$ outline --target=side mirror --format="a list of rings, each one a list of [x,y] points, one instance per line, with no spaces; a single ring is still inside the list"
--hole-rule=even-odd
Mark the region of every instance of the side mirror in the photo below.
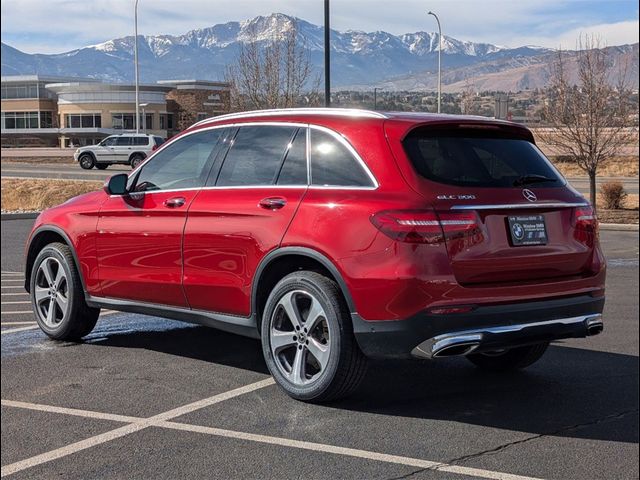
[[[128,175],[124,173],[120,173],[112,176],[105,182],[104,189],[107,194],[112,195],[123,195],[127,193],[127,189]]]

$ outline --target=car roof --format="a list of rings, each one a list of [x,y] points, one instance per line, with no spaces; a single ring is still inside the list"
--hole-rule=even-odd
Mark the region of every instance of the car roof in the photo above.
[[[110,137],[128,136],[137,137],[149,137],[156,136],[158,135],[139,133],[132,133],[122,132],[124,133],[111,134]]]
[[[214,125],[218,123],[227,123],[233,120],[242,120],[263,119],[278,116],[280,121],[285,116],[314,118],[318,120],[325,119],[335,119],[340,117],[353,119],[386,120],[394,120],[414,124],[443,123],[463,123],[467,122],[474,123],[485,123],[524,127],[514,123],[487,117],[466,115],[436,114],[437,113],[416,112],[373,111],[364,109],[345,108],[323,108],[292,108],[259,110],[240,112],[216,116],[199,121],[190,128],[201,127],[205,125]]]

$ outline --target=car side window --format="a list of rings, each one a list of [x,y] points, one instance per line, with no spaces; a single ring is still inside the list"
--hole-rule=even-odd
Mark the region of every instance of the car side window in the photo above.
[[[114,146],[116,143],[116,138],[114,137],[108,137],[110,138],[106,138],[103,145],[106,146]]]
[[[204,185],[215,156],[216,146],[224,129],[213,129],[206,131],[187,135],[174,141],[161,150],[142,166],[138,174],[130,180],[129,191],[135,192],[174,189],[199,188]]]
[[[294,127],[265,125],[257,126],[241,127],[238,132],[225,158],[216,182],[215,186],[257,186],[274,184],[285,153],[294,133],[298,129]]]
[[[147,137],[132,137],[133,142],[131,143],[135,146],[148,146],[149,144],[149,138]]]
[[[129,146],[133,143],[131,143],[132,137],[126,137],[122,136],[124,137],[118,137],[117,136],[115,145],[118,146]]]
[[[277,185],[302,185],[306,186],[308,183],[307,168],[306,135],[307,131],[306,128],[300,128],[296,134],[294,140],[287,145],[287,149],[286,156],[282,165],[277,181]]]
[[[311,181],[312,185],[320,186],[365,187],[373,186],[373,182],[367,174],[362,166],[345,145],[328,133],[315,129],[311,129],[311,147],[310,151]]]

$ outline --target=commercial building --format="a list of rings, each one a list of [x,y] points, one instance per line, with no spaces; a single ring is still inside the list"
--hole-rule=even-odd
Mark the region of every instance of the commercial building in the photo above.
[[[2,88],[1,127],[2,147],[77,146],[96,143],[108,135],[135,130],[135,86],[126,84],[111,84],[90,79],[28,75],[24,76],[3,76],[1,80]],[[226,83],[192,80],[177,80],[139,85],[140,123],[141,131],[168,138],[200,119],[228,112],[229,98],[229,87]]]

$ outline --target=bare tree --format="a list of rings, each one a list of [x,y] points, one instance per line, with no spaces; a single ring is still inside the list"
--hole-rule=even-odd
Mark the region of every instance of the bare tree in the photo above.
[[[313,78],[313,68],[306,45],[298,42],[296,25],[292,24],[288,29],[267,40],[259,41],[255,26],[248,32],[252,39],[241,46],[236,61],[227,68],[226,77],[231,86],[231,111],[274,108],[287,108],[302,105],[318,105],[320,100],[318,92],[319,77]]]
[[[630,93],[626,84],[626,71],[618,72],[617,82],[613,85],[613,68],[597,36],[589,35],[579,38],[574,67],[564,52],[558,51],[556,58],[551,67],[551,75],[546,104],[544,110],[546,119],[553,125],[553,129],[541,135],[546,143],[556,148],[558,152],[571,158],[588,174],[590,183],[590,198],[592,205],[596,209],[596,178],[599,166],[618,152],[620,147],[630,142],[632,133],[629,127],[629,110],[627,100]],[[576,68],[576,83],[570,81],[570,68]]]
[[[460,107],[462,115],[471,115],[475,114],[476,110],[475,106],[476,96],[476,92],[474,86],[468,77],[466,76],[463,89],[460,95]]]

